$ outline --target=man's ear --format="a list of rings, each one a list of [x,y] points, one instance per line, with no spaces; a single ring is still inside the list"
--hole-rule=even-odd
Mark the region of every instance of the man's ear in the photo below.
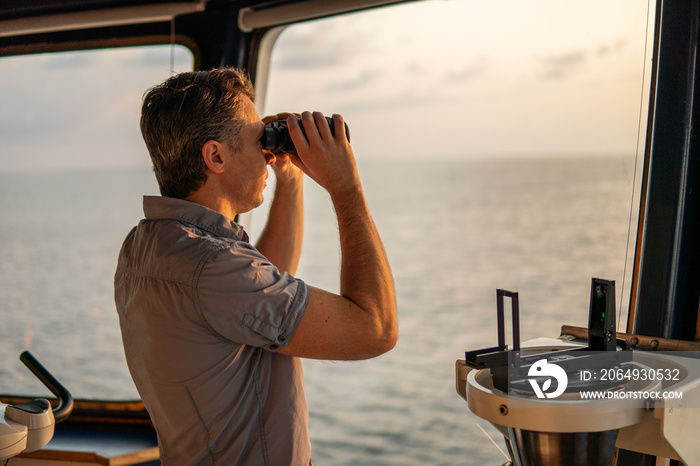
[[[214,140],[210,140],[205,142],[202,148],[202,155],[204,162],[209,170],[218,174],[222,173],[224,169],[224,164],[222,148],[222,144]]]

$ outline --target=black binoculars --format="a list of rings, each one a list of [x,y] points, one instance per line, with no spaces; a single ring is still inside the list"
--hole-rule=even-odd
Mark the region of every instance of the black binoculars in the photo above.
[[[286,153],[296,154],[296,149],[289,134],[288,126],[286,120],[282,119],[273,121],[265,125],[264,131],[261,137],[262,149],[270,151],[275,154]],[[335,135],[335,125],[333,119],[329,117],[325,117],[330,128],[331,134]],[[301,117],[297,117],[304,137],[306,138],[305,131],[301,121]],[[346,137],[350,140],[349,129],[345,122],[345,129]]]

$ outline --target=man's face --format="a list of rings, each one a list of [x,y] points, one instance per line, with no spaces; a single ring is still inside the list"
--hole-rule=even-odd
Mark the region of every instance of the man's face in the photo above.
[[[251,100],[242,96],[246,123],[239,134],[240,148],[234,151],[228,144],[224,144],[225,150],[224,155],[227,159],[227,192],[237,209],[237,213],[244,213],[260,205],[263,201],[263,191],[266,185],[266,180],[268,176],[267,165],[275,160],[273,155],[268,152],[263,152],[260,140],[264,127]]]

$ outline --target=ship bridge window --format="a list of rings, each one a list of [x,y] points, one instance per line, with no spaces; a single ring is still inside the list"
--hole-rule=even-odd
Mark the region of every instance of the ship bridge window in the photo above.
[[[411,3],[287,27],[276,39],[267,71],[267,84],[257,83],[265,98],[260,114],[313,110],[344,115],[369,204],[389,257],[397,288],[400,328],[397,348],[376,360],[351,365],[305,360],[312,443],[317,461],[332,464],[500,464],[506,460],[478,427],[485,429],[500,444],[500,435],[471,414],[454,389],[453,363],[467,350],[496,346],[496,289],[520,292],[521,338],[558,337],[562,324],[587,327],[591,278],[616,280],[619,329],[625,327],[633,251],[628,251],[628,234],[636,235],[638,177],[647,103],[649,54],[646,39],[648,24],[646,2],[471,1],[455,0]],[[339,250],[336,224],[329,196],[311,182],[305,183],[306,237],[298,275],[312,285],[338,290]],[[253,235],[263,225],[263,215],[252,218]]]
[[[141,96],[147,88],[169,76],[171,69],[183,71],[192,68],[192,54],[182,47],[154,46],[145,47],[0,58],[0,234],[0,393],[28,396],[49,394],[17,359],[24,348],[32,351],[78,399],[138,399],[124,359],[113,295],[113,278],[119,246],[130,229],[141,217],[140,196],[158,192],[138,126]]]

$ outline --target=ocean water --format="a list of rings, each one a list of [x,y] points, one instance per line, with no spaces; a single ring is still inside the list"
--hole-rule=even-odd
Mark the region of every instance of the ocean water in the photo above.
[[[521,337],[558,336],[562,323],[586,327],[591,277],[616,279],[623,326],[625,322],[629,273],[624,276],[630,205],[632,201],[634,157],[598,157],[587,158],[391,159],[362,159],[358,161],[369,205],[389,256],[397,288],[400,328],[396,349],[374,360],[358,362],[304,361],[315,465],[471,465],[502,464],[506,459],[487,435],[504,449],[496,429],[472,415],[455,390],[454,363],[466,351],[496,344],[496,288],[520,292]],[[42,395],[48,393],[17,359],[22,350],[29,349],[79,398],[131,399],[137,396],[125,365],[112,293],[112,277],[121,240],[141,216],[141,194],[155,194],[157,190],[149,169],[125,171],[0,174],[0,393]],[[307,182],[305,244],[298,275],[308,283],[334,291],[338,289],[339,256],[336,224],[327,193]],[[254,239],[264,224],[264,211],[245,220]]]

